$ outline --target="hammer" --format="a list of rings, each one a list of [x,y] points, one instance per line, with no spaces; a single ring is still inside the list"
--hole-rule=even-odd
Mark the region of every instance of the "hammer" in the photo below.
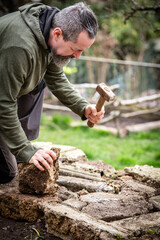
[[[100,97],[96,105],[97,112],[101,111],[101,110],[103,106],[105,101],[113,101],[115,99],[115,95],[109,87],[108,86],[107,87],[105,83],[99,83],[101,84],[97,85],[96,90],[100,95]],[[91,129],[94,125],[95,124],[91,122],[89,121],[88,120],[87,124]]]

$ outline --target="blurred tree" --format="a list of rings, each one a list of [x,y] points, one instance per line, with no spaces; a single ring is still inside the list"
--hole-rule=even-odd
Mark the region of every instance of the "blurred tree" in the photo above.
[[[122,59],[126,59],[129,55],[132,59],[137,60],[142,60],[144,55],[145,43],[152,39],[157,39],[160,35],[160,4],[158,0],[150,0],[146,1],[142,0],[122,0],[124,1],[119,0],[113,1],[114,0],[102,1],[104,0],[97,1],[91,0],[87,2],[92,3],[92,7],[98,17],[99,21],[99,25],[100,29],[106,25],[106,29],[108,34],[109,34],[119,42],[114,49],[115,56]]]
[[[17,10],[19,6],[27,3],[31,1],[27,0],[0,0],[0,16],[5,15],[5,14],[13,12]]]

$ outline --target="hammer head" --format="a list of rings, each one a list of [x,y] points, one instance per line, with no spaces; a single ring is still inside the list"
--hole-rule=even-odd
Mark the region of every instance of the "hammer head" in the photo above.
[[[100,95],[102,97],[107,101],[110,102],[108,101],[113,101],[115,99],[115,95],[112,91],[108,86],[105,85],[107,84],[101,83],[97,86],[96,90]]]

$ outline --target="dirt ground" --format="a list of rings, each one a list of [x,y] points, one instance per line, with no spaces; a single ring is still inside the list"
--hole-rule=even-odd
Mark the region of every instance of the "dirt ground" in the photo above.
[[[40,239],[40,236],[37,240],[43,239],[46,240],[61,240],[61,239],[47,233],[43,220],[33,223],[24,222],[20,221],[15,221],[11,219],[6,219],[0,216],[0,240],[35,240],[35,239],[38,235],[37,236],[36,229],[39,233],[41,237]],[[35,228],[36,230],[34,230]]]

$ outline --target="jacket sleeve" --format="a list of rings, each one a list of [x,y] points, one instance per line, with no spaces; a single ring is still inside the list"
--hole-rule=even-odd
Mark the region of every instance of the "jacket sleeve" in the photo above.
[[[82,118],[86,107],[89,103],[74,89],[73,85],[69,82],[62,69],[56,66],[52,61],[49,65],[47,71],[45,75],[45,81],[48,87],[51,91],[59,100],[59,101],[67,107],[71,109],[71,110]]]
[[[12,153],[17,157],[21,159],[26,162],[28,162],[33,154],[37,151],[37,148],[33,147],[29,141],[28,141],[19,121],[17,113],[17,98],[21,89],[22,89],[25,84],[25,80],[31,68],[31,61],[24,50],[17,47],[12,47],[8,49],[3,49],[0,53],[0,135],[2,139],[6,144]]]

